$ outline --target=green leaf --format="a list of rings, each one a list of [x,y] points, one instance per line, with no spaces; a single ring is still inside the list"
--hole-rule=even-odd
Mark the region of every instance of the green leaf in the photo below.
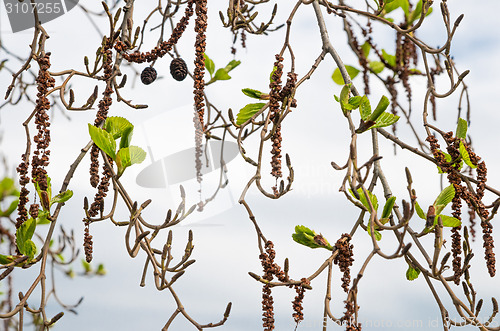
[[[264,93],[260,91],[253,89],[248,88],[244,88],[243,90],[242,88],[242,92],[246,95],[252,98],[259,99],[261,99],[262,95],[264,95]]]
[[[241,64],[241,61],[233,60],[231,60],[226,66],[224,69],[228,72],[234,69]]]
[[[103,264],[101,264],[103,263],[99,264],[97,269],[95,273],[96,275],[100,275],[101,276],[106,274],[106,271]]]
[[[83,259],[80,261],[82,261],[82,265],[84,269],[85,273],[89,273],[92,272],[92,268],[91,264],[87,262]]]
[[[359,106],[360,110],[360,114],[363,121],[364,121],[370,116],[371,112],[371,107],[370,103],[368,99],[365,94],[365,96],[363,96]]]
[[[146,156],[146,152],[142,148],[135,146],[128,146],[130,147],[123,148],[119,150],[116,157],[116,161],[118,169],[118,176],[121,176],[126,168],[134,164],[138,164],[144,161]]]
[[[367,58],[369,55],[371,49],[371,45],[367,42],[365,42],[361,47],[361,49],[365,58]]]
[[[214,77],[212,78],[215,80],[227,80],[231,79],[231,78],[228,73],[224,68],[221,68],[217,70]]]
[[[36,220],[36,224],[39,225],[50,224],[50,219],[49,221],[48,217],[50,214],[50,212],[45,210],[39,210],[37,219]]]
[[[324,248],[329,250],[333,250],[333,248],[328,242],[322,235],[318,235],[312,230],[302,225],[298,225],[295,227],[295,231],[292,235],[293,240],[298,243],[306,246],[312,248]]]
[[[385,7],[386,14],[387,13],[389,13],[398,8],[401,8],[404,12],[407,17],[409,14],[409,5],[408,0],[393,0],[395,1],[388,2]]]
[[[204,53],[205,62],[205,66],[211,77],[212,77],[215,70],[215,65],[213,61],[205,54]]]
[[[396,200],[396,198],[395,196],[391,196],[386,202],[382,213],[382,218],[388,218],[391,214],[392,210]]]
[[[422,11],[422,0],[419,0],[414,10],[410,13],[408,21],[409,24],[413,23],[414,21],[420,19],[420,18]]]
[[[339,102],[340,102],[341,108],[344,113],[345,114],[351,107],[347,106],[348,104],[349,97],[351,86],[351,84],[345,84],[341,90]]]
[[[437,204],[439,205],[434,205],[435,209],[435,214],[438,215],[443,211],[446,206],[447,205],[441,204]]]
[[[238,125],[242,125],[244,123],[248,120],[263,107],[267,104],[264,103],[251,103],[253,104],[248,104],[244,107],[238,112],[236,122]]]
[[[122,136],[120,140],[119,148],[121,149],[122,148],[129,147],[132,138],[133,132],[133,127],[128,127],[123,131]]]
[[[385,67],[385,66],[382,62],[378,61],[370,61],[369,64],[370,69],[376,74],[377,74],[383,71]]]
[[[1,255],[0,253],[0,264],[5,265],[10,263],[14,261],[15,260],[14,256],[10,255]]]
[[[274,65],[272,72],[271,71],[269,78],[271,84],[273,81],[274,81],[272,77],[273,77],[274,74],[277,69],[276,65],[275,67]]]
[[[350,97],[348,101],[348,104],[352,106],[352,109],[355,109],[359,107],[361,102],[362,98],[361,96],[353,96],[355,97]]]
[[[459,151],[462,158],[465,163],[470,167],[474,169],[478,167],[471,162],[469,154],[462,141],[460,141]]]
[[[134,127],[128,120],[122,117],[114,116],[112,117],[108,117],[105,122],[104,127],[105,130],[113,136],[113,139],[117,139],[122,136],[122,134],[126,131],[124,130],[129,130]]]
[[[456,138],[461,139],[466,139],[467,130],[468,128],[467,121],[459,117],[456,130],[456,135],[455,133]]]
[[[359,188],[358,187],[357,192],[360,198],[359,200],[369,211],[371,210],[368,202],[362,189],[363,188]],[[378,210],[378,200],[376,196],[374,194],[367,190],[368,195],[371,202],[375,210]],[[357,199],[355,195],[353,193],[351,189],[349,189],[349,191],[353,197]]]
[[[418,216],[422,219],[426,220],[427,218],[426,214],[424,213],[422,209],[419,205],[418,202],[415,202],[415,208]]]
[[[442,152],[444,156],[446,161],[449,162],[451,162],[452,159],[450,154],[449,154],[445,152],[441,151]],[[438,166],[437,165],[438,171],[438,173],[443,173],[442,169]]]
[[[19,192],[16,187],[13,179],[8,177],[4,177],[0,183],[0,200],[3,200],[4,197],[11,196],[19,196]]]
[[[52,197],[51,186],[51,178],[48,176],[46,176],[47,180],[47,190],[46,192],[49,199],[48,203],[49,201],[50,203],[50,198]],[[38,182],[35,182],[34,185],[38,195],[41,200],[43,200],[43,195],[42,191],[39,186]]]
[[[445,206],[452,201],[455,195],[455,190],[453,184],[452,184],[447,187],[439,194],[434,203],[435,206],[439,205],[443,205]],[[440,214],[439,213],[436,209],[436,214]]]
[[[54,197],[51,200],[50,204],[51,206],[56,203],[60,203],[68,201],[73,195],[73,191],[72,190],[68,190],[58,194]]]
[[[345,83],[339,68],[335,68],[333,75],[332,73],[332,78],[335,83],[339,85],[345,85]],[[346,65],[345,67],[350,78],[353,79],[359,74],[360,70],[356,68],[349,65]]]
[[[415,21],[420,19],[422,12],[422,0],[419,0],[419,1],[416,6],[415,10],[410,13],[408,21],[409,21],[409,24],[411,24]],[[426,16],[427,16],[432,12],[433,8],[431,6],[427,12]]]
[[[16,199],[12,201],[6,211],[0,211],[0,217],[7,217],[13,213],[16,209],[18,205],[19,201],[19,199]]]
[[[376,122],[380,115],[386,110],[390,103],[389,99],[384,95],[385,96],[382,96],[377,105],[376,108],[370,116],[367,121],[372,121]]]
[[[20,253],[26,255],[31,256],[27,253],[31,253],[31,248],[32,250],[31,244],[27,241],[30,241],[34,233],[36,226],[36,221],[32,218],[27,219],[16,231],[16,242]]]
[[[410,265],[408,265],[408,269],[406,272],[406,276],[407,280],[412,281],[418,278],[419,274],[420,274],[420,270],[418,268],[414,268]]]
[[[399,120],[400,117],[391,113],[383,112],[378,118],[375,124],[369,128],[376,128],[389,126],[395,123]]]
[[[461,226],[461,221],[458,219],[454,217],[443,215],[437,215],[435,221],[436,225],[437,223],[438,217],[441,217],[442,222],[444,227],[456,227]]]
[[[374,230],[374,233],[376,241],[380,241],[382,238],[382,236],[380,232],[376,230]],[[367,225],[367,231],[368,235],[372,236],[371,235],[371,229],[370,225]],[[374,226],[376,226],[375,223]]]
[[[116,143],[114,139],[112,134],[108,132],[89,123],[88,125],[89,129],[89,133],[94,143],[103,151],[114,160],[116,160]]]
[[[24,250],[23,254],[28,256],[29,257],[28,262],[32,260],[36,254],[37,249],[35,244],[32,240],[28,239],[24,244]]]
[[[297,225],[295,228],[295,232],[298,233],[303,233],[307,234],[311,236],[315,236],[317,234],[314,231],[303,225]]]
[[[395,67],[396,65],[396,57],[393,55],[388,54],[383,48],[382,51],[382,57],[391,67]]]

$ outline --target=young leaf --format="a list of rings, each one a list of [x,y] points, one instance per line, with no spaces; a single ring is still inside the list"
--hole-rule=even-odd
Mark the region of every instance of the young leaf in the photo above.
[[[419,0],[414,10],[410,13],[409,18],[409,23],[413,23],[416,20],[420,19],[420,18],[422,11],[422,0]]]
[[[65,202],[70,199],[73,195],[73,191],[72,190],[68,190],[58,194],[54,197],[51,200],[50,204],[51,206],[56,203],[60,203]]]
[[[10,255],[0,255],[0,264],[5,265],[10,263],[14,261],[15,260],[14,256]]]
[[[272,72],[271,71],[269,78],[271,84],[274,80],[273,81],[273,76],[275,72],[277,69],[276,65],[275,67],[274,65]]]
[[[128,120],[122,117],[116,116],[112,116],[114,117],[108,117],[106,120],[103,128],[113,136],[113,139],[117,139],[117,138],[121,137],[125,130],[129,129],[134,127]]]
[[[129,147],[132,138],[133,132],[133,127],[128,127],[123,131],[122,136],[120,140],[119,148],[121,149],[122,148]]]
[[[360,108],[360,114],[363,121],[364,121],[370,116],[371,112],[371,107],[370,103],[366,95],[362,97],[359,108]]]
[[[32,240],[31,239],[34,233],[36,226],[36,221],[32,218],[27,219],[16,231],[16,242],[20,253],[29,256],[28,251],[29,253],[32,245],[27,242]]]
[[[449,154],[445,152],[441,151],[441,154],[442,152],[444,156],[446,161],[449,162],[451,162],[452,159],[450,154]],[[437,165],[438,169],[438,173],[443,173],[442,169],[438,166]]]
[[[369,54],[371,49],[371,45],[367,42],[365,42],[361,47],[361,48],[363,52],[364,57],[367,58]]]
[[[395,0],[388,4],[386,5],[385,9],[387,13],[388,13],[398,8],[401,8],[404,12],[407,18],[409,15],[409,4],[408,0]]]
[[[380,115],[374,125],[369,128],[376,128],[389,126],[395,123],[399,120],[400,117],[391,113],[389,113],[385,112]]]
[[[231,60],[226,66],[224,69],[228,72],[234,69],[239,65],[241,64],[241,61],[233,60]]]
[[[16,187],[13,179],[8,177],[4,177],[0,183],[0,200],[8,196],[19,196],[19,192]]]
[[[446,206],[447,205],[441,204],[437,204],[439,205],[434,205],[435,209],[435,214],[438,215],[443,211]]]
[[[458,120],[456,132],[456,138],[461,139],[466,139],[467,130],[468,128],[467,121],[461,118],[458,119]]]
[[[380,232],[376,230],[374,230],[374,233],[376,241],[380,241],[382,238],[382,236]],[[371,228],[368,224],[367,227],[367,231],[368,235],[372,236],[371,235]],[[376,226],[375,224],[374,226]]]
[[[252,98],[259,99],[261,99],[263,95],[266,95],[263,92],[256,90],[248,88],[244,88],[243,90],[242,88],[242,92],[246,95]]]
[[[50,219],[49,221],[48,217],[50,214],[50,212],[48,211],[43,210],[39,210],[37,219],[36,220],[36,224],[39,225],[50,224]]]
[[[146,156],[146,152],[142,148],[135,146],[128,146],[130,147],[123,148],[119,150],[116,157],[116,161],[118,169],[118,176],[121,176],[126,168],[134,164],[138,164],[144,161]]]
[[[242,125],[244,123],[248,120],[263,107],[267,104],[264,103],[251,103],[253,104],[248,104],[240,110],[237,116],[236,122],[238,125]]]
[[[413,23],[415,21],[420,19],[422,12],[422,0],[419,0],[419,1],[416,6],[415,10],[410,13],[408,21],[409,21],[409,24]],[[431,8],[433,7],[429,8],[426,14],[427,17],[431,12],[432,12],[433,8]]]
[[[382,57],[391,67],[395,67],[396,63],[396,57],[393,55],[388,54],[383,48],[382,51]]]
[[[439,195],[436,199],[434,203],[435,206],[439,205],[443,205],[445,206],[449,203],[451,202],[455,195],[455,190],[453,184],[451,184],[451,185],[445,188]],[[436,211],[436,215],[440,212]]]
[[[227,80],[231,79],[231,78],[228,73],[224,68],[221,68],[217,70],[213,79],[216,80]]]
[[[351,107],[352,105],[352,109],[355,109],[359,107],[361,102],[362,98],[361,96],[353,96],[355,97],[351,97],[348,99],[348,103]]]
[[[465,163],[470,167],[474,169],[478,167],[471,162],[469,154],[462,141],[460,141],[459,151],[462,158]]]
[[[427,219],[427,215],[423,212],[422,208],[419,206],[418,202],[415,202],[415,207],[417,214],[420,218],[425,220]]]
[[[358,187],[357,192],[360,198],[359,199],[360,202],[369,210],[371,210],[368,202],[362,189],[363,188],[359,188]],[[374,194],[367,190],[368,195],[373,206],[375,210],[378,210],[378,200],[376,196]],[[350,188],[349,191],[354,198],[356,198],[356,197]]]
[[[51,189],[51,179],[48,175],[47,178],[47,191],[43,191],[41,190],[37,181],[34,184],[36,191],[42,202],[42,206],[44,206],[45,203],[44,202],[45,199],[48,198],[49,200],[45,201],[46,202],[48,207],[48,202],[50,202],[50,197],[51,199],[52,194]]]
[[[376,108],[367,120],[368,121],[372,121],[376,122],[380,115],[386,110],[390,103],[389,99],[385,96],[382,96],[379,102],[376,107]]]
[[[205,66],[211,77],[212,77],[215,70],[215,65],[213,61],[205,54],[204,53],[205,62]]]
[[[385,67],[385,66],[382,62],[378,61],[370,61],[369,64],[370,69],[376,74],[377,74],[383,71]]]
[[[82,261],[82,265],[84,269],[85,273],[89,273],[92,272],[92,268],[91,264],[85,261],[85,259],[80,260]]]
[[[410,265],[408,265],[408,270],[407,268],[406,276],[407,280],[412,281],[418,278],[419,274],[420,274],[420,270],[418,268],[414,268]]]
[[[8,210],[2,211],[0,209],[0,217],[7,217],[13,213],[16,209],[18,205],[19,201],[19,199],[16,199],[12,201],[7,209]]]
[[[302,225],[298,225],[295,227],[295,231],[292,235],[293,240],[298,243],[306,246],[312,248],[324,248],[330,250],[334,249],[322,235],[318,235],[312,230]]]
[[[100,275],[101,276],[106,274],[106,271],[103,264],[101,264],[103,263],[99,264],[97,269],[95,273],[96,275]]]
[[[89,129],[89,133],[94,143],[109,156],[114,160],[116,159],[116,153],[115,155],[116,147],[116,143],[112,135],[106,131],[93,125],[89,123],[88,125]]]
[[[335,83],[339,85],[345,85],[345,83],[339,68],[335,68],[333,75],[332,73],[332,78]],[[345,67],[350,78],[353,79],[359,74],[360,70],[354,67],[347,65]]]
[[[454,217],[443,215],[437,215],[436,218],[436,225],[437,223],[438,217],[441,217],[442,222],[444,227],[456,227],[461,226],[461,221],[458,219]]]
[[[396,198],[395,196],[391,196],[386,202],[382,213],[382,218],[387,218],[389,217],[391,213],[396,200]]]
[[[34,257],[37,251],[35,243],[32,240],[28,239],[24,244],[24,251],[22,254],[26,255],[29,257],[28,262],[32,260]]]
[[[344,113],[345,114],[349,108],[353,108],[345,105],[348,105],[348,103],[351,86],[351,84],[345,84],[342,89],[340,95],[340,99],[339,99],[341,107],[341,108]]]

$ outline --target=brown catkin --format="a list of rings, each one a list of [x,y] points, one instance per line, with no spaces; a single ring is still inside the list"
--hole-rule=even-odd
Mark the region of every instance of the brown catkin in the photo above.
[[[350,279],[350,268],[354,260],[352,256],[353,256],[353,246],[354,245],[350,244],[351,236],[348,233],[342,234],[341,238],[336,242],[335,247],[339,252],[334,259],[334,264],[338,265],[341,272],[343,272],[342,283],[342,287],[346,293],[349,291]]]
[[[188,0],[184,15],[177,24],[173,30],[171,36],[167,41],[163,41],[160,45],[154,48],[149,52],[141,53],[143,52],[136,51],[132,53],[126,53],[128,46],[124,43],[118,40],[114,46],[117,51],[122,52],[123,58],[130,62],[140,63],[147,62],[152,62],[164,56],[171,51],[173,47],[178,41],[181,37],[189,23],[190,18],[194,12],[193,7],[195,0]]]
[[[204,99],[204,89],[205,83],[204,79],[205,67],[205,60],[204,56],[206,47],[206,32],[208,19],[207,18],[207,0],[197,0],[195,10],[197,17],[195,21],[195,30],[196,34],[195,47],[195,62],[194,60],[195,67],[193,75],[194,81],[194,100],[195,108],[198,114],[201,127],[203,131],[205,130],[204,119],[204,110],[205,106]]]

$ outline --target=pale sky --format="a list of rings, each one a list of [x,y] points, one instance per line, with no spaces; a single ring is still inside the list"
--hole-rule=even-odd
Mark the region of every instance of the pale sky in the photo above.
[[[283,124],[283,151],[290,154],[295,171],[294,190],[278,201],[266,199],[253,188],[247,195],[247,200],[267,238],[275,243],[278,264],[289,257],[291,278],[308,277],[330,254],[325,250],[313,250],[293,242],[291,236],[296,224],[303,224],[321,232],[331,243],[350,230],[358,211],[338,191],[344,174],[331,169],[330,162],[344,163],[348,153],[347,124],[333,98],[341,90],[330,78],[335,66],[328,57],[297,93],[298,106]],[[175,285],[186,310],[200,323],[219,322],[228,302],[233,301],[232,315],[221,330],[261,330],[261,287],[247,272],[261,273],[254,229],[244,209],[237,202],[244,185],[254,170],[238,156],[228,164],[229,185],[207,209],[205,214],[198,214],[173,229],[175,257],[182,256],[188,229],[193,228],[195,249],[193,255],[197,261]],[[108,274],[101,278],[70,280],[58,273],[59,295],[64,302],[70,304],[85,296],[76,316],[68,312],[57,324],[54,330],[160,330],[176,307],[169,293],[159,293],[154,287],[152,276],[148,276],[145,289],[139,286],[145,256],[140,254],[136,259],[129,258],[124,245],[124,230],[106,222],[91,226],[94,243],[94,262],[105,264]],[[193,146],[192,107],[192,81],[175,82],[167,69],[171,60],[164,58],[155,65],[161,79],[149,86],[142,85],[138,80],[121,91],[126,98],[150,106],[145,110],[131,110],[122,104],[113,103],[110,115],[124,116],[135,125],[133,143],[150,152],[144,163],[128,169],[122,180],[138,202],[154,198],[145,214],[154,223],[162,222],[168,208],[176,209],[179,198],[178,184],[158,189],[146,189],[138,186],[135,179],[138,173],[157,160]],[[469,130],[477,153],[487,162],[489,184],[497,189],[500,185],[500,159],[496,152],[500,117],[495,100],[500,90],[500,38],[496,24],[500,3],[490,0],[474,6],[467,0],[455,0],[447,2],[453,18],[466,13],[452,44],[452,53],[460,71],[471,70],[466,79],[472,104],[472,124]],[[369,265],[359,286],[360,321],[364,330],[407,328],[429,330],[441,325],[438,308],[423,278],[410,282],[405,279],[406,264],[402,259],[387,261],[377,257]],[[285,30],[281,29],[266,36],[248,36],[247,49],[239,48],[235,58],[243,63],[230,74],[234,78],[207,87],[207,96],[221,109],[233,108],[234,113],[251,100],[240,92],[243,87],[266,91],[275,55],[281,48]],[[101,39],[78,8],[45,25],[50,37],[46,49],[52,53],[53,72],[70,68],[83,70],[83,55],[93,58]],[[412,172],[419,202],[431,204],[440,190],[435,167],[401,149],[394,157],[391,145],[381,139],[382,164],[399,202],[407,197],[404,169],[407,165]],[[65,173],[81,148],[89,141],[87,123],[92,122],[96,112],[71,112],[69,122],[57,109],[53,115],[50,175],[54,186],[59,186],[63,180],[57,174]],[[296,56],[298,77],[306,73],[321,51],[321,44],[312,6],[302,6],[293,22],[291,42]],[[19,163],[25,133],[21,125],[31,110],[31,105],[6,107],[0,111],[1,148],[12,168]],[[82,238],[83,196],[93,197],[94,192],[88,183],[88,157],[83,161],[70,186],[75,194],[63,209],[59,221],[67,229],[73,228],[80,246]],[[225,1],[210,1],[207,53],[219,68],[234,58],[230,53],[232,37],[229,31],[221,28],[218,11],[224,11]],[[474,244],[475,257],[472,263],[472,281],[479,297],[484,299],[483,316],[491,312],[491,296],[500,297],[499,281],[487,277],[480,238]],[[313,281],[314,290],[306,292],[304,304],[305,319],[298,330],[321,330],[326,273]],[[281,288],[274,291],[277,330],[293,330],[291,302],[296,293],[292,290]],[[3,6],[0,10],[2,41],[5,46],[21,55],[27,54],[32,30],[12,34]],[[346,64],[356,64],[352,52],[344,45],[345,37],[339,17],[327,16],[330,39]],[[443,26],[440,22],[439,3],[435,1],[435,11],[424,24],[418,36],[436,47],[444,41]],[[444,131],[455,130],[457,98],[452,97],[438,104],[438,124]],[[370,236],[359,230],[354,239],[355,262],[350,274],[355,276],[371,247]],[[345,296],[340,287],[340,273],[334,268],[332,310],[336,316],[342,315]],[[179,50],[192,70],[194,33],[191,24],[179,44]],[[414,86],[413,117],[422,134],[420,110],[426,85],[421,81]],[[73,81],[77,104],[83,103],[93,90],[94,83],[80,78]],[[394,35],[391,30],[375,27],[379,44],[391,49]],[[24,291],[37,271],[37,267],[20,275],[16,283],[19,291]],[[182,182],[191,203],[196,203],[198,196],[196,181]],[[289,14],[292,5],[281,0],[275,22],[281,24]],[[204,189],[207,195],[215,188],[218,172],[205,175]],[[390,233],[385,233],[380,246],[390,255],[396,246]],[[0,90],[4,91],[11,80],[4,69],[0,74]],[[401,122],[398,131],[412,145],[415,141]],[[171,330],[192,330],[180,317]],[[373,87],[370,99],[378,100],[385,90]],[[360,137],[360,155],[369,157],[370,150],[362,149],[367,137]],[[144,9],[136,7],[136,25],[142,22]],[[52,300],[48,311],[54,314],[62,309]],[[360,76],[353,81],[361,92],[363,83]],[[269,15],[262,10],[257,20],[266,20]],[[107,32],[107,22],[101,19],[98,24]],[[493,234],[498,243],[500,237],[496,227]],[[417,229],[419,220],[415,216],[412,221]],[[444,301],[452,313],[450,299]],[[124,212],[118,212],[118,217],[128,217]],[[449,89],[445,81],[440,90]],[[156,39],[151,38],[148,45],[153,45]],[[245,148],[252,150],[251,142]]]

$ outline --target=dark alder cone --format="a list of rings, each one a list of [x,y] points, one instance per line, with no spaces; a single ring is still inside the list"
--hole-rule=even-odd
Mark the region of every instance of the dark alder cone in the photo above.
[[[170,71],[173,78],[178,81],[181,81],[185,79],[187,75],[187,66],[185,62],[182,58],[177,58],[173,59],[170,65]]]
[[[155,81],[157,77],[157,73],[155,69],[152,67],[147,67],[142,71],[141,76],[141,80],[143,84],[148,85]]]

